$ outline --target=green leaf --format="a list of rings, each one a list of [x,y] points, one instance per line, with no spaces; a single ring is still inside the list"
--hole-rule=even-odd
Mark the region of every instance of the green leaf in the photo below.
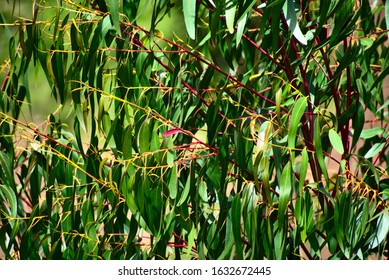
[[[120,34],[120,27],[119,16],[118,1],[116,0],[108,0],[109,7],[111,19],[112,20],[112,24],[115,28],[118,34]]]
[[[10,206],[10,210],[8,214],[11,216],[9,217],[16,218],[17,216],[17,199],[15,194],[13,190],[9,187],[5,185],[0,185],[0,196],[2,199],[2,201],[8,200],[9,206]]]
[[[385,143],[375,143],[364,156],[365,158],[369,158],[373,157],[379,153],[380,152],[381,152],[385,145]]]
[[[129,125],[125,128],[123,138],[123,159],[126,160],[131,159],[132,157],[132,130],[130,125]],[[112,127],[114,127],[113,125]]]
[[[190,38],[194,40],[196,36],[196,0],[186,0],[184,1],[183,2],[183,7],[184,19],[187,31]]]
[[[308,154],[307,149],[305,146],[302,152],[302,155],[300,169],[299,191],[299,195],[301,196],[303,191],[303,187],[305,183],[306,176],[308,168]]]
[[[191,179],[189,176],[186,182],[185,186],[180,195],[180,198],[178,202],[177,201],[177,206],[181,206],[187,199],[189,194],[191,183]]]
[[[324,159],[324,155],[322,147],[321,130],[320,120],[318,116],[315,121],[314,130],[314,143],[316,155],[316,158],[318,162],[324,176],[327,183],[328,185],[329,179],[329,178],[327,170],[327,166]]]
[[[359,12],[353,13],[353,9],[355,4],[353,0],[343,0],[341,1],[337,1],[335,12],[335,24],[333,28],[333,32],[330,38],[330,49],[334,48],[338,43],[344,39],[347,35],[354,27],[353,21],[356,20],[353,16],[354,16]]]
[[[226,4],[226,9],[225,13],[227,28],[229,32],[229,33],[233,34],[234,32],[234,27],[235,15],[237,7],[237,2],[234,0],[228,0]]]
[[[378,135],[380,135],[385,132],[385,129],[383,128],[375,127],[377,128],[367,129],[362,131],[359,138],[366,139],[372,138]]]
[[[225,242],[226,244],[221,254],[219,255],[218,260],[222,260],[226,259],[230,256],[232,247],[235,243],[232,226],[232,220],[233,219],[229,218],[227,220],[225,240],[226,240]]]
[[[387,200],[389,200],[389,189],[385,189],[384,191],[383,189],[382,195],[382,199]]]
[[[175,199],[177,195],[177,188],[178,184],[177,177],[177,167],[175,166],[174,165],[171,169],[170,178],[168,186],[169,192],[169,196],[171,199]]]
[[[377,111],[378,112],[386,108],[388,108],[389,104],[389,98],[385,103],[378,108]]]
[[[342,154],[344,153],[344,149],[342,141],[340,137],[337,132],[333,129],[330,129],[329,132],[329,138],[331,143],[334,148],[338,153]]]
[[[297,13],[295,8],[295,4],[293,0],[287,0],[284,5],[283,7],[283,11],[285,15],[287,23],[293,35],[301,44],[306,45],[307,45],[307,40],[303,34],[299,26],[299,24],[297,18]]]
[[[307,97],[300,97],[296,102],[292,111],[288,136],[288,146],[291,150],[291,154],[292,164],[294,164],[294,151],[297,133],[301,119],[304,113],[307,106]]]
[[[352,147],[354,147],[360,138],[361,133],[363,129],[365,118],[365,113],[363,107],[359,101],[357,105],[357,110],[352,119],[352,123],[354,130],[353,132]]]
[[[144,153],[150,151],[150,133],[151,128],[149,120],[145,120],[141,126],[138,136],[138,146],[141,153]]]
[[[201,181],[198,187],[198,193],[200,198],[201,198],[203,202],[207,202],[208,201],[208,197],[207,188],[206,182],[202,181]]]
[[[385,211],[381,213],[380,216],[377,221],[378,226],[375,237],[370,245],[372,249],[376,247],[381,244],[384,239],[386,238],[389,233],[389,216],[388,211]]]
[[[258,162],[259,160],[259,164],[261,173],[261,180],[263,185],[264,195],[264,202],[270,205],[273,203],[271,196],[270,176],[269,171],[270,166],[269,165],[269,158],[266,156],[262,156],[262,153],[259,153],[255,161],[255,168],[254,172],[255,180],[255,184],[257,185],[257,189],[260,189],[259,184],[258,176],[256,171],[257,169]]]
[[[236,252],[239,258],[239,259],[243,259],[242,245],[241,226],[241,217],[242,219],[241,210],[241,203],[240,196],[238,195],[236,196],[235,196],[232,203],[231,214],[232,227],[235,243],[236,248]]]
[[[247,13],[242,19],[238,21],[237,27],[236,38],[236,46],[238,49],[239,43],[240,45],[241,40],[245,27],[247,20]]]
[[[184,252],[188,253],[186,254],[191,254],[192,247],[194,246],[195,242],[195,228],[193,223],[192,226],[192,227],[188,235],[188,241],[187,248],[184,249]]]
[[[319,9],[320,11],[319,24],[319,28],[320,30],[326,21],[328,14],[330,6],[330,5],[332,1],[320,1],[320,5]]]
[[[1,166],[0,164],[0,169],[2,168],[4,172],[5,177],[9,186],[16,192],[15,180],[14,179],[13,173],[13,169],[11,165],[11,161],[10,160],[9,155],[1,151],[0,152],[0,160]]]
[[[292,185],[291,174],[291,164],[289,161],[285,166],[282,172],[280,184],[279,198],[278,213],[278,218],[279,228],[280,226],[281,228],[285,221],[285,216],[288,203],[291,196]]]

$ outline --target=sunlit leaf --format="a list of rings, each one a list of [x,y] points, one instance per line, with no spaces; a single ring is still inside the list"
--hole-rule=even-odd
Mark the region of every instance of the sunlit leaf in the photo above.
[[[226,3],[226,9],[225,13],[227,28],[228,30],[231,34],[234,33],[234,29],[235,15],[237,7],[237,2],[233,0],[228,0]]]
[[[379,153],[381,152],[385,145],[385,143],[375,143],[364,156],[365,158],[369,158],[373,157]]]
[[[196,0],[186,0],[188,1],[183,1],[183,7],[184,19],[186,27],[186,29],[190,38],[194,40],[196,37]]]
[[[376,127],[377,128],[367,129],[363,130],[360,135],[360,138],[365,139],[373,138],[374,137],[378,135],[380,135],[385,132],[385,130],[384,128]]]
[[[329,132],[329,138],[331,143],[334,148],[339,154],[343,154],[344,153],[344,149],[342,141],[340,137],[337,132],[334,129],[330,129]]]
[[[297,18],[297,12],[296,12],[294,0],[287,0],[284,5],[283,7],[283,11],[285,15],[287,23],[293,35],[301,44],[306,45],[307,45],[307,40],[305,36],[303,34],[299,26],[299,24]]]
[[[389,6],[385,1],[361,0],[357,8],[355,1],[233,0],[195,1],[94,0],[90,1],[41,1],[32,1],[16,10],[18,1],[10,1],[10,13],[0,12],[0,30],[3,44],[0,110],[0,252],[3,259],[116,259],[120,260],[181,259],[221,260],[240,259],[353,259],[386,258],[388,254],[388,180],[384,169],[387,165],[388,105],[385,94],[385,82],[389,72],[387,34]]]
[[[370,243],[371,248],[374,248],[378,246],[387,236],[389,232],[389,215],[387,211],[381,213],[379,218],[377,220],[377,226],[378,224],[377,232],[371,244]]]
[[[238,21],[236,34],[237,46],[238,47],[241,41],[242,37],[242,35],[244,31],[246,25],[247,19],[247,13],[242,19]]]

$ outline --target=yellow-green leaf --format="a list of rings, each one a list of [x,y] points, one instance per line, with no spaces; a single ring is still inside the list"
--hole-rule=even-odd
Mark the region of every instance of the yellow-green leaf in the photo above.
[[[337,132],[333,129],[330,129],[329,132],[329,138],[331,143],[334,148],[338,153],[342,154],[344,153],[344,149],[342,141],[340,137]]]
[[[226,4],[226,9],[225,13],[227,28],[229,32],[229,33],[233,34],[234,32],[234,23],[237,4],[235,1],[231,0],[228,0]]]
[[[183,7],[184,19],[187,31],[190,38],[194,40],[196,36],[195,28],[196,26],[196,0],[186,0],[184,1],[183,2]]]

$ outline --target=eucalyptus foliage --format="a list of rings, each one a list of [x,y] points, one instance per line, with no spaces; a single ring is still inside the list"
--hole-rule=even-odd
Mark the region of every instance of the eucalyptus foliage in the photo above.
[[[387,258],[389,245],[388,105],[382,89],[389,70],[388,33],[389,9],[382,1],[354,0],[309,1],[279,0],[260,1],[246,0],[198,0],[170,1],[111,0],[51,1],[33,1],[32,17],[13,20],[0,14],[2,35],[8,42],[8,57],[1,66],[2,79],[0,109],[0,251],[5,259],[352,259]],[[37,110],[30,101],[40,94],[31,90],[31,73],[42,71],[42,81],[49,83],[54,107],[42,123],[30,122]],[[171,15],[184,24],[186,35],[169,37],[159,30],[159,25]],[[145,27],[138,23],[141,17],[148,17],[149,24]]]

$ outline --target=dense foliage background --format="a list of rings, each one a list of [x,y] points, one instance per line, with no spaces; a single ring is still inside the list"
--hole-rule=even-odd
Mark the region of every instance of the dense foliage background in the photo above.
[[[208,0],[170,1],[110,0],[52,1],[39,0],[29,2],[32,13],[17,18],[20,1],[8,1],[9,7],[0,13],[1,40],[8,54],[2,53],[0,115],[0,251],[4,259],[375,259],[387,259],[389,246],[388,105],[383,86],[389,70],[388,36],[389,4],[384,1],[352,0],[311,1],[277,0],[262,1]]]

